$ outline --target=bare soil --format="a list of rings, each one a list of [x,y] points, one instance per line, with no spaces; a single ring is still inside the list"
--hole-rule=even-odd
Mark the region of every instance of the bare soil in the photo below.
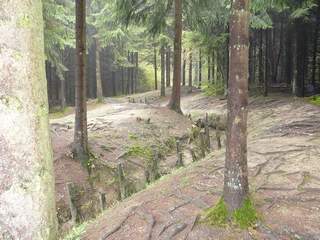
[[[204,159],[179,170],[161,179],[156,183],[111,208],[89,226],[81,239],[98,240],[102,239],[113,240],[168,239],[269,239],[282,240],[297,239],[320,240],[320,163],[320,108],[286,96],[274,96],[269,98],[250,98],[248,150],[250,189],[261,219],[256,226],[247,230],[240,230],[235,227],[219,228],[199,223],[199,218],[205,209],[210,207],[217,203],[222,194],[223,180],[224,150],[215,150]],[[151,117],[154,124],[162,124],[166,121],[175,133],[186,127],[190,126],[183,117],[177,116],[162,108],[137,104],[110,104],[89,113],[89,119],[101,119],[101,122],[110,122],[109,127],[114,127],[119,131],[130,131],[129,125],[134,124],[136,116]],[[225,113],[226,101],[213,98],[206,97],[199,93],[182,97],[183,112],[195,115],[202,115],[207,111],[218,113]],[[56,155],[61,150],[57,148],[59,140],[54,140]],[[120,150],[113,150],[117,152],[104,156],[116,156]],[[164,101],[158,101],[158,105],[163,105]],[[111,131],[104,127],[103,131]],[[67,117],[63,122],[68,122]],[[78,172],[77,167],[73,171]]]

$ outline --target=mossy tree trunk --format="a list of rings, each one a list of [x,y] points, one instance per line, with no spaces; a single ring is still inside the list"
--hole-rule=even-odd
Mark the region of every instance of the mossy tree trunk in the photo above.
[[[76,3],[76,68],[75,91],[75,122],[74,139],[74,143],[73,150],[74,158],[80,160],[85,167],[88,159],[88,149],[87,120],[87,107],[86,103],[87,99],[86,94],[86,78],[85,80],[86,72],[85,74],[86,64],[85,60],[86,54],[86,0],[77,0]]]
[[[41,1],[35,0],[12,0],[10,1],[0,1],[0,85],[0,119],[2,119],[0,126],[0,239],[43,240],[41,239],[52,240],[57,239],[57,226],[55,206],[52,150],[49,134],[48,107],[47,88],[45,74],[42,5]]]
[[[229,73],[228,108],[227,134],[224,185],[224,198],[228,211],[230,215],[237,209],[241,208],[244,202],[248,197],[249,191],[247,161],[247,116],[248,94],[248,73],[249,69],[248,65],[249,47],[249,0],[233,0],[230,21],[230,39],[229,46],[230,50]]]
[[[174,63],[173,84],[171,98],[168,107],[172,110],[176,111],[178,113],[182,113],[180,105],[180,98],[181,92],[180,94],[181,84],[181,66],[182,36],[182,0],[175,0],[174,2],[175,16],[175,27],[174,48]]]

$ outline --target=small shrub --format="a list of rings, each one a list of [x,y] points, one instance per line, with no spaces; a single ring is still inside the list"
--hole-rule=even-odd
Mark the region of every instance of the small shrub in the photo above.
[[[223,85],[208,83],[210,84],[205,84],[203,88],[203,90],[206,96],[220,96],[224,94],[224,87]]]
[[[320,95],[315,95],[317,96],[313,96],[309,98],[309,102],[312,104],[319,106],[320,106]]]

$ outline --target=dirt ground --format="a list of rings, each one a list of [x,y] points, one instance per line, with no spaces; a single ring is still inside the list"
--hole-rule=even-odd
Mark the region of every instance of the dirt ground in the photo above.
[[[202,160],[180,169],[151,185],[146,189],[121,202],[108,210],[100,217],[88,226],[81,239],[98,240],[103,239],[114,240],[171,239],[261,239],[288,240],[295,239],[320,240],[320,163],[320,108],[290,97],[276,96],[267,98],[251,98],[250,103],[248,149],[248,156],[250,189],[258,211],[261,216],[256,226],[247,230],[240,230],[232,227],[220,228],[199,224],[198,219],[205,209],[216,204],[222,193],[223,181],[224,151],[215,150]],[[116,128],[126,127],[131,118],[135,118],[149,112],[149,116],[172,123],[173,128],[177,125],[180,127],[182,119],[177,116],[177,122],[173,123],[172,118],[165,120],[163,116],[170,113],[161,108],[150,109],[143,104],[110,104],[105,108],[101,108],[89,113],[89,120],[101,118],[105,121],[120,122]],[[199,93],[183,97],[182,104],[184,113],[203,114],[207,111],[218,113],[225,113],[226,101],[215,98],[208,98]],[[56,142],[55,153],[60,152],[58,145],[59,140],[53,140]],[[71,171],[80,174],[81,170],[76,168]],[[163,105],[166,101],[158,101],[158,105]],[[68,116],[62,122],[67,122]],[[132,110],[133,105],[136,109]]]

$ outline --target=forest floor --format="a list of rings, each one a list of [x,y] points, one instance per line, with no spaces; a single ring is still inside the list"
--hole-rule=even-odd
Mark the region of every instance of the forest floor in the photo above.
[[[97,240],[104,239],[110,240],[171,239],[279,239],[284,240],[295,239],[316,240],[320,239],[320,164],[320,108],[287,96],[274,96],[266,98],[251,98],[248,127],[248,155],[250,190],[260,217],[259,223],[247,230],[240,230],[235,227],[219,228],[199,223],[199,218],[207,208],[216,205],[222,194],[223,182],[224,150],[217,150],[213,141],[213,150],[207,157],[184,168],[178,169],[125,200],[117,203],[88,226],[81,239]],[[192,123],[186,118],[171,112],[163,107],[167,99],[152,98],[156,93],[149,93],[136,96],[136,103],[147,96],[153,104],[130,103],[124,98],[108,100],[105,105],[88,112],[90,145],[96,149],[92,150],[107,162],[119,160],[118,156],[124,151],[123,147],[140,138],[144,141],[159,131],[163,130],[157,138],[168,136],[183,136]],[[52,126],[56,176],[57,202],[64,198],[66,181],[87,183],[87,174],[78,163],[70,159],[70,145],[72,141],[72,129],[73,115],[51,121]],[[183,113],[201,117],[207,112],[225,115],[227,101],[212,97],[207,97],[198,92],[193,94],[184,94],[182,101]],[[174,153],[167,156],[165,162],[172,166],[175,158]],[[101,134],[95,138],[97,132],[103,132],[102,136],[111,136],[101,139]],[[145,131],[146,136],[136,135]],[[149,127],[149,117],[153,127]],[[185,160],[190,161],[190,157],[186,156]]]

